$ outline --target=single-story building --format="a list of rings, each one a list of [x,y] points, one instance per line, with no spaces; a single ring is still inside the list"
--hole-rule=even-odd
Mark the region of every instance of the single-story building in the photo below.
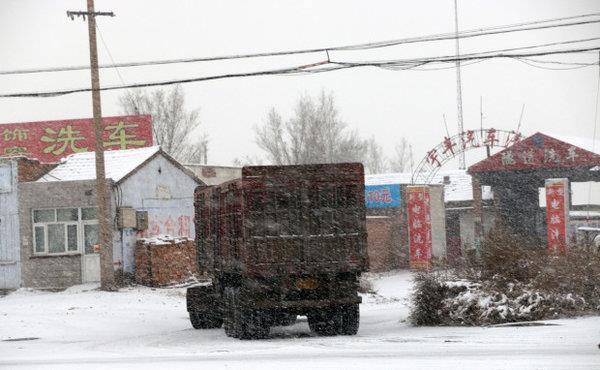
[[[36,181],[19,183],[19,217],[21,241],[22,286],[50,289],[59,289],[80,283],[100,281],[100,261],[98,251],[94,246],[98,244],[98,223],[96,214],[95,155],[92,151],[70,155],[60,164]],[[194,174],[156,146],[136,149],[108,151],[104,153],[111,222],[110,228],[113,244],[113,260],[115,271],[130,275],[134,273],[135,266],[134,253],[136,240],[140,237],[148,237],[164,234],[194,238],[194,220],[193,193],[196,187],[203,184]]]
[[[0,291],[18,289],[21,285],[21,269],[20,246],[19,220],[18,209],[18,193],[19,183],[27,181],[34,181],[56,165],[41,164],[37,161],[27,159],[23,157],[0,158]]]

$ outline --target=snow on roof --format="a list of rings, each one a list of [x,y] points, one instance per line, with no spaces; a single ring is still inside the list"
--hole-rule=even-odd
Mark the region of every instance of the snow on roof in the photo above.
[[[471,177],[465,170],[448,170],[444,171],[439,171],[432,179],[431,184],[443,184],[445,175],[449,177],[449,184],[444,184],[444,197],[446,202],[451,201],[470,201],[473,199]],[[374,174],[365,176],[365,184],[368,185],[405,184],[411,184],[412,177],[412,173],[390,173],[388,174]],[[490,186],[484,186],[482,196],[484,200],[494,198]]]
[[[105,151],[104,156],[106,173],[106,177],[118,182],[155,154],[160,150],[159,146],[122,150]],[[95,179],[95,152],[84,152],[69,155],[62,163],[38,180],[38,182],[67,181],[88,180]]]

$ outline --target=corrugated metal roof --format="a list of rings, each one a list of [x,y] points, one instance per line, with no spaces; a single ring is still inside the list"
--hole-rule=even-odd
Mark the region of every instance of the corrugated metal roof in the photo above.
[[[111,179],[116,182],[119,181],[137,168],[148,159],[161,150],[159,146],[122,150],[105,151],[104,154],[106,177]],[[95,152],[85,152],[70,155],[58,166],[38,180],[40,182],[63,181],[90,180],[96,178],[95,169]]]

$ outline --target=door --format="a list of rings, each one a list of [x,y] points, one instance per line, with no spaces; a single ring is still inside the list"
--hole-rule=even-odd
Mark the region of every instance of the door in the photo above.
[[[82,283],[99,282],[100,280],[100,257],[98,247],[97,247],[99,238],[98,235],[98,223],[84,223],[83,228],[84,252],[82,259]]]

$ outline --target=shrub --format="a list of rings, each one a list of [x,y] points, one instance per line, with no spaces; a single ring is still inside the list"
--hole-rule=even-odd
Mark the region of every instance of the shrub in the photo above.
[[[482,254],[479,260],[471,260],[461,267],[451,270],[417,274],[415,280],[410,319],[414,325],[484,325],[518,321],[526,321],[577,315],[591,312],[600,313],[600,256],[573,249],[569,250],[566,256],[555,257],[547,255],[545,248],[520,242],[499,230],[489,233],[482,247]]]
[[[439,325],[443,323],[441,312],[443,301],[448,294],[447,289],[441,281],[440,277],[433,273],[420,273],[414,276],[414,285],[412,295],[412,305],[409,319],[413,324],[418,326]]]

